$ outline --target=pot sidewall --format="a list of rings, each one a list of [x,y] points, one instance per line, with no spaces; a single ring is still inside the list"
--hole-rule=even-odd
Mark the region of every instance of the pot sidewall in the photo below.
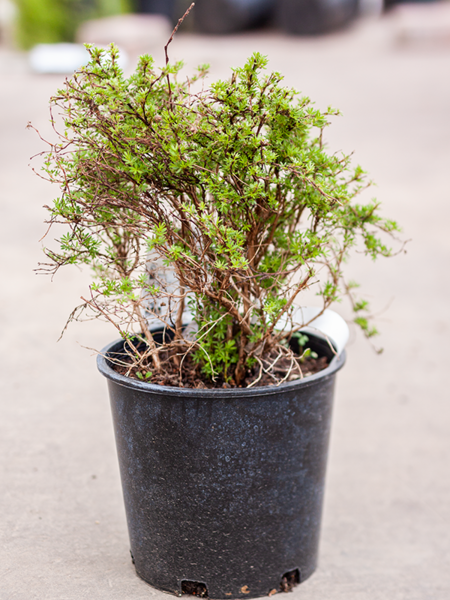
[[[117,350],[119,341],[106,347],[98,359],[100,372],[108,378],[108,382],[132,554],[138,575],[156,588],[179,595],[183,581],[202,582],[207,586],[209,597],[217,599],[266,596],[273,589],[279,590],[282,575],[297,568],[302,582],[316,569],[335,378],[336,372],[344,364],[345,354],[334,358],[328,368],[304,380],[269,388],[213,390],[198,390],[158,386],[120,376],[107,364],[106,353]]]

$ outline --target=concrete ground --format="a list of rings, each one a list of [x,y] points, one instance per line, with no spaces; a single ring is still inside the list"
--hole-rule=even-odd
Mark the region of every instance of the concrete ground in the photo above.
[[[366,168],[378,185],[375,191],[386,215],[399,220],[410,243],[406,254],[371,265],[357,258],[347,266],[353,278],[359,280],[379,317],[383,355],[376,355],[363,337],[353,330],[345,369],[339,373],[327,486],[319,569],[313,577],[295,590],[290,598],[306,600],[449,600],[450,594],[450,396],[446,382],[450,326],[450,185],[450,47],[443,44],[395,45],[389,22],[370,22],[356,25],[346,32],[315,39],[297,39],[269,32],[223,38],[179,36],[172,45],[172,58],[185,58],[189,66],[210,61],[213,77],[224,76],[256,49],[270,56],[270,68],[284,72],[287,83],[304,91],[322,107],[332,104],[344,112],[328,133],[331,147],[355,152],[355,160]],[[0,508],[0,600],[163,600],[163,595],[137,578],[129,558],[126,525],[105,382],[97,373],[93,353],[81,346],[100,348],[116,334],[101,323],[72,325],[62,342],[55,343],[67,316],[83,293],[89,276],[76,270],[63,272],[53,281],[32,271],[42,258],[40,238],[45,234],[43,206],[58,192],[31,173],[28,157],[44,148],[35,134],[25,129],[28,121],[48,132],[47,100],[61,82],[61,77],[29,74],[23,57],[4,51],[0,53],[0,329],[1,333]]]

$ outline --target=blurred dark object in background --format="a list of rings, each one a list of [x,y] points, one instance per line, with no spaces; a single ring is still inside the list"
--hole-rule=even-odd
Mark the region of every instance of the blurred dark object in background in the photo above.
[[[195,13],[196,28],[201,32],[220,34],[236,32],[260,25],[270,20],[277,26],[288,33],[304,35],[311,35],[324,33],[344,27],[358,15],[359,0],[196,0]]]
[[[312,35],[324,33],[344,27],[357,16],[359,9],[359,0],[196,0],[193,15],[196,30],[208,34],[228,34],[250,29],[267,24],[272,24],[289,33],[304,35]],[[190,0],[138,0],[136,7],[137,11],[143,13],[157,13],[166,15],[175,23],[184,12],[190,4]],[[183,26],[190,26],[191,20],[187,19]]]
[[[271,14],[275,4],[275,0],[196,0],[195,11],[195,22],[197,30],[205,33],[214,34],[226,34],[240,31],[261,25]]]
[[[176,0],[137,0],[135,3],[135,9],[137,13],[148,14],[160,14],[164,15],[168,17],[173,21],[175,17],[175,7],[177,3]],[[180,17],[183,15],[180,13]]]
[[[388,10],[393,7],[398,5],[423,4],[421,3],[428,4],[434,3],[438,2],[441,3],[441,1],[439,0],[383,0],[383,4],[384,10]]]
[[[314,35],[328,32],[342,28],[349,24],[358,15],[359,9],[359,0],[277,0],[275,11],[275,20],[279,27],[285,31],[293,34],[308,35]]]

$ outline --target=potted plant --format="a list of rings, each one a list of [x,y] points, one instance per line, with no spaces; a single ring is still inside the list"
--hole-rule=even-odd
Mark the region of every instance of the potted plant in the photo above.
[[[149,56],[141,56],[135,73],[126,80],[117,63],[117,48],[107,51],[89,47],[91,62],[72,77],[52,100],[53,109],[62,114],[64,127],[46,155],[44,170],[62,191],[49,209],[51,225],[62,222],[66,227],[56,249],[45,249],[49,261],[43,268],[53,273],[66,264],[89,265],[96,277],[69,321],[88,313],[114,324],[121,337],[99,353],[98,365],[109,386],[133,558],[139,576],[164,591],[220,598],[257,597],[288,589],[310,576],[316,565],[327,450],[335,375],[346,359],[332,336],[305,335],[304,328],[328,314],[329,306],[343,296],[350,298],[356,321],[368,336],[375,334],[366,317],[367,303],[354,298],[354,285],[345,280],[342,265],[353,247],[373,258],[392,254],[379,235],[395,235],[396,223],[380,218],[376,201],[358,205],[354,198],[368,185],[361,167],[351,168],[349,156],[326,152],[323,133],[336,110],[316,110],[308,99],[283,86],[280,74],[265,74],[266,58],[256,53],[227,80],[204,87],[205,66],[190,78],[180,78],[181,65],[168,62],[158,71]],[[314,288],[322,305],[301,315],[302,293]]]

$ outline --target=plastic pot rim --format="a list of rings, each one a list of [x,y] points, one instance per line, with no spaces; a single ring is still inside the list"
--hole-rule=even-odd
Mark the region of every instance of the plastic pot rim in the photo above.
[[[124,340],[120,338],[105,346],[97,356],[97,368],[103,376],[121,386],[150,394],[164,394],[168,396],[191,398],[228,398],[245,397],[249,400],[252,396],[256,398],[263,396],[277,395],[282,391],[295,391],[301,388],[303,389],[315,384],[320,380],[333,376],[339,370],[344,366],[346,358],[345,349],[339,354],[334,355],[329,364],[325,369],[307,377],[278,385],[262,386],[256,386],[249,388],[197,388],[164,386],[123,376],[114,370],[108,363],[108,355],[114,351],[118,351]]]

